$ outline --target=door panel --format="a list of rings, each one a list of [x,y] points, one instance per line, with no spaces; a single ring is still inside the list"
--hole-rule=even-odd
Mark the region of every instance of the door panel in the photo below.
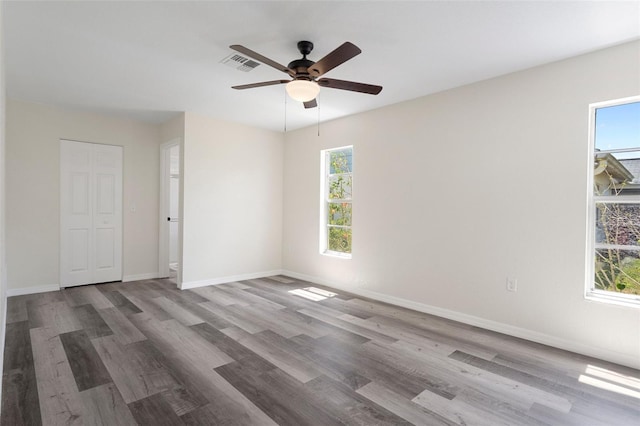
[[[70,229],[69,231],[71,260],[70,258],[70,271],[77,276],[80,274],[89,272],[89,263],[88,254],[90,229]]]
[[[102,271],[107,269],[111,269],[115,267],[114,251],[115,243],[114,232],[113,228],[98,228],[96,231],[96,269]]]
[[[89,215],[89,190],[90,180],[89,173],[73,173],[71,176],[71,213],[74,215]]]
[[[115,192],[115,180],[113,175],[99,174],[101,175],[97,175],[96,183],[97,195],[97,214],[114,214],[115,212],[114,208]]]
[[[60,286],[65,287],[77,285],[122,280],[122,177],[123,153],[121,147],[61,140],[61,219]]]

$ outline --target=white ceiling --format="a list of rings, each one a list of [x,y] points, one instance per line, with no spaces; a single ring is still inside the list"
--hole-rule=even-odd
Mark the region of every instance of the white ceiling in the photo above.
[[[316,61],[347,40],[362,48],[363,53],[326,74],[326,77],[383,85],[383,91],[377,96],[323,88],[318,100],[320,109],[306,110],[290,99],[285,107],[288,130],[315,124],[319,116],[322,121],[376,108],[640,38],[640,1],[413,1],[355,1],[159,2],[3,2],[7,93],[11,98],[123,115],[158,123],[180,111],[189,111],[269,129],[282,131],[285,120],[284,85],[236,91],[229,86],[288,77],[265,64],[246,74],[219,63],[230,54],[229,44],[241,44],[284,65],[300,57],[295,44],[300,40],[310,40],[316,45],[309,58]]]

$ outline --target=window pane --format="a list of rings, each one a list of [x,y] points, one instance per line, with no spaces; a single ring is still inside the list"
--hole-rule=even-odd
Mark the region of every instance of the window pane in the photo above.
[[[640,151],[632,151],[634,152],[616,153],[600,153],[596,152],[594,158],[594,195],[603,196],[613,196],[636,195],[640,195]]]
[[[640,102],[633,102],[624,104],[601,108],[597,108],[595,123],[595,146],[596,150],[608,150],[640,147]]]
[[[327,220],[329,225],[351,226],[352,210],[352,203],[328,203],[328,216]]]
[[[352,199],[352,175],[348,174],[346,175],[335,175],[329,177],[329,199]]]
[[[627,294],[640,295],[640,251],[632,250],[602,249],[597,249],[595,259],[595,289]]]
[[[352,148],[344,148],[346,149],[331,151],[329,153],[329,174],[346,173],[350,173],[352,170]]]
[[[352,224],[352,184],[353,180],[352,169],[353,147],[346,147],[323,151],[324,168],[323,183],[323,196],[325,201],[321,206],[321,219],[324,229],[320,237],[320,247],[321,253],[343,253],[348,256],[339,257],[350,257],[351,252]]]
[[[351,253],[351,242],[352,232],[350,228],[344,228],[328,227],[328,250],[333,251],[345,253]]]
[[[618,245],[629,246],[640,246],[640,204],[606,203],[596,203],[596,244]]]

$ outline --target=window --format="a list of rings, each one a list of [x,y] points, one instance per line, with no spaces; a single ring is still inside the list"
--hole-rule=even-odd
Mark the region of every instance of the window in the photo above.
[[[322,196],[320,218],[321,229],[320,234],[320,253],[349,258],[351,257],[352,237],[352,191],[353,175],[352,171],[353,157],[353,146],[321,151],[322,184],[321,191]]]
[[[601,300],[607,300],[640,306],[640,96],[621,100],[591,105],[591,144],[593,152],[592,180],[593,184],[590,193],[590,234],[589,263],[593,269],[589,271],[587,296]]]

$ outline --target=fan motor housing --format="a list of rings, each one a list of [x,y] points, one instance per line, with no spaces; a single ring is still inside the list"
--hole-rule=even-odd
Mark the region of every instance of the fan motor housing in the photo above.
[[[302,59],[294,60],[288,64],[288,68],[295,71],[296,75],[308,75],[308,68],[316,62],[304,58]]]
[[[313,50],[314,46],[312,42],[308,41],[299,41],[297,44],[298,51],[303,55],[303,59],[298,59],[293,61],[288,64],[288,68],[294,71],[296,78],[300,77],[304,78],[309,76],[308,68],[314,64],[315,62],[307,59],[306,56]],[[308,79],[311,80],[310,76]]]

